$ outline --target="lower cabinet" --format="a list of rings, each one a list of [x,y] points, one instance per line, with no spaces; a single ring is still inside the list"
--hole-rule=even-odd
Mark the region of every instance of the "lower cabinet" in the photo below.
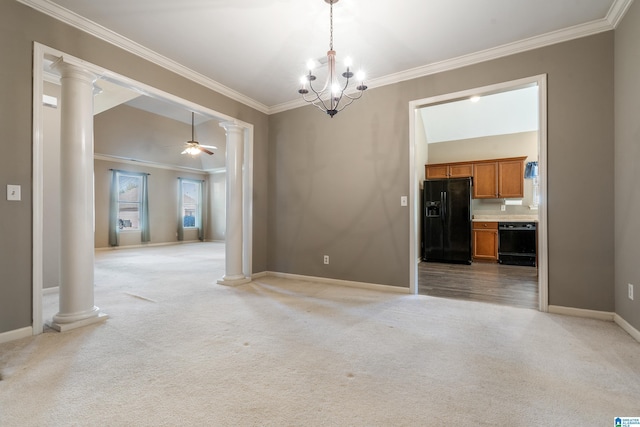
[[[498,261],[498,222],[483,222],[475,221],[473,225],[472,233],[473,237],[473,260],[496,262]]]

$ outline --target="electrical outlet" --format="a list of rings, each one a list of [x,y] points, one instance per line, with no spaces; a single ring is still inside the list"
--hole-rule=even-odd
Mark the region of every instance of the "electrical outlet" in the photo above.
[[[632,300],[634,300],[634,285],[632,284],[628,284],[628,298]]]
[[[401,196],[401,205],[402,207],[406,207],[408,204],[408,200],[407,196]]]
[[[329,257],[328,255],[324,255],[324,264],[329,264]]]
[[[506,205],[501,205],[500,207],[501,211],[506,211]]]

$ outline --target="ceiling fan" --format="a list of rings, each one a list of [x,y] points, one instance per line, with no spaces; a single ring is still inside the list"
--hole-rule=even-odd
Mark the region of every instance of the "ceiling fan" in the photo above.
[[[215,154],[208,149],[218,149],[214,146],[202,145],[198,143],[200,142],[195,141],[194,134],[194,112],[192,112],[192,121],[191,125],[192,129],[192,135],[191,140],[186,142],[186,147],[181,154],[189,154],[193,156],[197,155],[201,152],[211,155]]]

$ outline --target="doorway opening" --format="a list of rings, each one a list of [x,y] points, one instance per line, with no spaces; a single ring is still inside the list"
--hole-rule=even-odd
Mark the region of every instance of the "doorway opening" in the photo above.
[[[253,125],[234,118],[131,79],[125,77],[38,43],[34,43],[33,88],[33,289],[32,312],[32,331],[35,335],[43,332],[43,324],[42,299],[44,283],[45,259],[45,242],[52,237],[46,234],[52,230],[46,228],[47,199],[51,195],[46,192],[45,160],[50,161],[45,151],[44,132],[52,129],[45,126],[45,110],[47,103],[56,101],[44,97],[45,81],[51,77],[45,70],[48,64],[61,58],[65,61],[89,71],[98,77],[98,83],[113,88],[117,87],[127,92],[137,94],[139,100],[163,105],[164,113],[155,113],[161,115],[168,114],[167,111],[183,112],[189,123],[187,130],[193,131],[192,113],[213,123],[230,123],[241,128],[243,149],[242,192],[242,271],[246,278],[252,275],[252,233],[253,165]],[[225,166],[214,169],[191,170],[191,172],[212,178],[216,185],[224,184]],[[116,155],[104,160],[97,153],[93,161],[117,161],[134,165],[144,165],[143,158],[126,158],[118,159]],[[189,138],[187,133],[175,142],[181,144]],[[155,163],[155,167],[164,168],[163,163]],[[176,145],[175,149],[179,153],[183,148]],[[218,154],[224,159],[224,151]],[[183,167],[183,171],[189,171],[189,167]],[[219,125],[210,128],[221,129]],[[94,203],[94,223],[96,210]],[[213,282],[219,277],[211,277]],[[222,211],[226,209],[222,202]]]
[[[426,276],[421,273],[423,217],[422,187],[426,177],[426,163],[456,163],[456,160],[468,162],[491,159],[517,157],[513,151],[500,156],[499,151],[490,153],[485,156],[473,150],[481,150],[481,144],[469,145],[471,143],[486,142],[487,137],[470,134],[448,138],[457,141],[451,158],[440,157],[446,150],[446,144],[440,145],[435,151],[431,151],[434,162],[429,157],[428,139],[436,139],[441,137],[432,133],[428,137],[427,124],[423,116],[424,108],[443,105],[442,112],[462,101],[468,103],[497,95],[513,93],[529,89],[535,91],[536,130],[534,135],[528,135],[529,139],[534,138],[535,153],[522,154],[529,162],[536,161],[537,175],[535,181],[527,180],[528,194],[524,201],[513,198],[496,198],[490,201],[473,199],[471,207],[471,215],[475,215],[477,219],[491,219],[490,213],[504,214],[500,217],[503,221],[509,213],[516,213],[523,217],[527,214],[527,219],[535,218],[538,239],[536,267],[531,270],[525,270],[522,280],[527,281],[537,289],[537,300],[533,305],[541,311],[548,311],[548,262],[546,176],[547,164],[546,160],[547,146],[546,123],[547,118],[546,105],[546,74],[418,100],[410,102],[410,191],[411,196],[410,217],[410,288],[412,293],[417,294],[420,288],[420,274],[427,280]],[[493,274],[495,278],[500,276],[499,267],[505,271],[512,266],[501,266],[496,261],[494,265],[472,262],[474,271],[470,269],[468,278],[460,277],[460,282],[469,283],[469,277]],[[456,124],[456,117],[450,114],[449,118],[438,118],[440,123],[449,123],[449,131],[466,131],[469,126]],[[447,277],[446,281],[453,284],[455,272],[443,270],[438,273],[441,277]],[[531,267],[513,266],[512,270]],[[494,148],[500,144],[492,141]],[[512,274],[516,278],[522,272]]]

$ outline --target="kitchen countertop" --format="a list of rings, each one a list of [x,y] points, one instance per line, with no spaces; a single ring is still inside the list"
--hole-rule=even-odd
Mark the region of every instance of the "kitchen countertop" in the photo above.
[[[472,221],[484,221],[507,222],[538,222],[538,215],[472,215]]]

